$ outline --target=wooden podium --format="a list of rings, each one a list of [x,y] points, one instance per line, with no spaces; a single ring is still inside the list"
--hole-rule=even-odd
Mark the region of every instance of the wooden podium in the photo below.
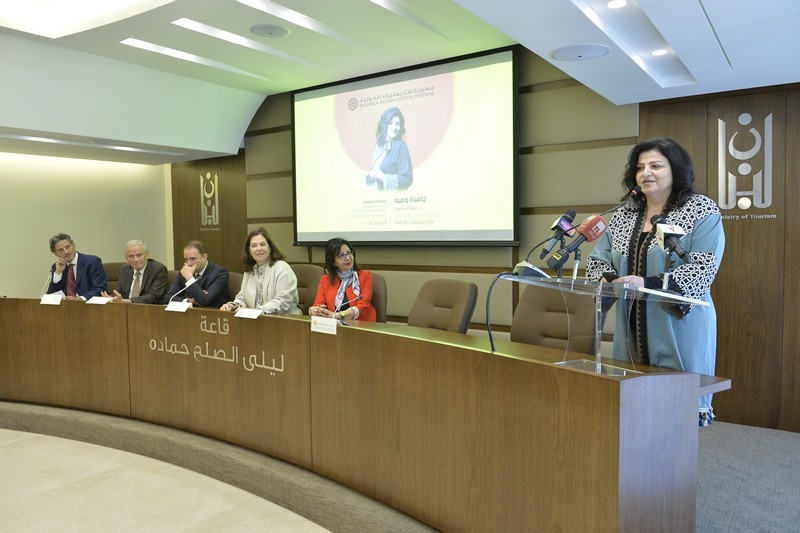
[[[486,338],[397,325],[352,323],[331,335],[310,332],[308,317],[262,317],[252,321],[214,310],[191,310],[184,314],[166,312],[161,306],[65,303],[58,307],[41,305],[36,300],[4,300],[0,300],[0,399],[54,405],[132,417],[212,436],[292,462],[357,490],[443,531],[693,531],[695,522],[698,433],[696,408],[698,396],[730,388],[730,380],[637,366],[643,374],[608,376],[556,364],[564,358],[564,351],[499,341],[493,354]]]

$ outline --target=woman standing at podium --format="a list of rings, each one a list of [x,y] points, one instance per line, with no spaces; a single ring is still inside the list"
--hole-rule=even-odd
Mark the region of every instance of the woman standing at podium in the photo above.
[[[667,291],[687,297],[708,302],[709,306],[663,303],[643,299],[630,301],[629,307],[619,305],[614,340],[613,357],[651,365],[714,376],[716,352],[716,312],[709,292],[723,256],[725,240],[719,208],[711,198],[694,192],[693,187],[695,176],[691,157],[681,145],[668,137],[639,142],[631,151],[623,176],[623,186],[627,192],[639,185],[642,194],[635,195],[614,214],[609,224],[609,230],[600,238],[587,263],[586,277],[597,282],[603,278],[636,287],[662,290],[667,254],[671,254]],[[660,246],[657,237],[657,223],[676,225],[686,233],[679,240],[685,252],[675,253]],[[701,426],[709,425],[714,419],[710,394],[699,399],[699,422]]]
[[[220,309],[226,311],[235,311],[241,307],[259,309],[265,314],[301,314],[298,304],[299,300],[296,275],[285,260],[283,255],[264,228],[260,228],[250,232],[246,239],[243,250],[243,261],[244,271],[241,289],[233,301],[224,304]]]
[[[309,315],[341,319],[349,319],[375,322],[377,317],[376,310],[372,304],[373,286],[373,277],[370,271],[360,269],[357,263],[355,251],[347,240],[340,238],[333,238],[327,242],[325,251],[326,273],[320,280],[317,295],[313,305],[309,309]]]

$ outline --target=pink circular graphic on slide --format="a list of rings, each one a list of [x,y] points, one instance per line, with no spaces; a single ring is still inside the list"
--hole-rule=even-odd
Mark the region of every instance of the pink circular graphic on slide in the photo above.
[[[381,116],[388,108],[397,107],[403,115],[406,133],[404,139],[408,146],[413,167],[420,166],[439,146],[449,126],[454,106],[454,92],[453,75],[448,73],[424,78],[342,93],[335,97],[335,117],[339,138],[348,155],[355,163],[363,168],[365,173],[369,171],[373,150],[376,140],[376,129]]]

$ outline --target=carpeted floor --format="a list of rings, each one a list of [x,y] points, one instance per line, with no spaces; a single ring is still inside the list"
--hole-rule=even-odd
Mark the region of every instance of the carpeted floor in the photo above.
[[[761,532],[779,533],[800,532],[800,434],[719,422],[700,430],[698,474],[697,533],[750,533]]]

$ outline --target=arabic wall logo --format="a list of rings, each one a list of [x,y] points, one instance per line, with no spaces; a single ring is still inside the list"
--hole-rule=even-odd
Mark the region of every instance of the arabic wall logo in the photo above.
[[[210,226],[219,224],[219,197],[218,174],[212,176],[211,172],[207,172],[204,176],[200,174],[200,190],[201,212],[201,226]]]
[[[761,131],[755,127],[744,129],[752,123],[752,116],[748,113],[741,113],[737,119],[742,131],[734,131],[728,139],[727,124],[723,119],[718,119],[718,203],[721,209],[732,209],[737,206],[742,209],[750,208],[751,204],[757,208],[768,208],[772,202],[772,126],[773,114],[765,116]],[[732,169],[728,168],[729,156],[733,160]],[[748,190],[739,190],[748,188],[748,181],[753,186]],[[744,149],[736,148],[743,145]]]

